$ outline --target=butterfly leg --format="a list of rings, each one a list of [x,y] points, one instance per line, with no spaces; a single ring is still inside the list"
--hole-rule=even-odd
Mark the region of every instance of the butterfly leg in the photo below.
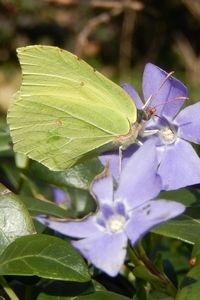
[[[119,148],[119,176],[120,176],[122,169],[122,157],[124,148],[122,144]]]

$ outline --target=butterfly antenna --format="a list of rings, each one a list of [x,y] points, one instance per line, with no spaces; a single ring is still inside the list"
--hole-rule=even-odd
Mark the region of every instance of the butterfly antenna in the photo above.
[[[173,102],[177,100],[189,100],[189,97],[183,96],[180,96],[176,97],[172,99],[166,101],[164,100],[163,102],[161,99],[161,102],[155,106],[157,107],[161,106],[167,103],[167,104],[171,102]]]

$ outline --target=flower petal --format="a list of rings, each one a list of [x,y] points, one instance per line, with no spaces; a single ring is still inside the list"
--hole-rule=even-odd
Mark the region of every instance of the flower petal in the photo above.
[[[63,207],[68,208],[70,205],[71,201],[69,196],[67,192],[59,188],[53,188],[53,196],[54,202]]]
[[[54,202],[60,204],[58,203],[62,203],[66,198],[66,193],[62,190],[58,188],[54,188],[53,191],[54,198]]]
[[[130,240],[132,245],[133,245],[145,234],[153,227],[179,215],[184,212],[185,208],[183,204],[177,202],[165,200],[151,200],[153,201],[148,201],[133,211],[130,222],[127,223],[125,232],[126,231],[127,235]]]
[[[119,155],[119,151],[118,150],[116,151],[108,152],[101,154],[98,158],[105,167],[108,163],[110,171],[114,178],[117,179],[119,178],[119,166],[120,160]]]
[[[163,152],[160,156],[161,161],[159,166],[158,173],[161,177],[163,184],[163,190],[172,190],[191,185],[195,184],[200,183],[200,160],[198,156],[191,145],[187,142],[182,140],[177,141],[172,147],[167,147],[167,150]]]
[[[161,182],[159,176],[156,175],[158,164],[156,157],[156,148],[153,141],[149,140],[142,146],[127,160],[126,164],[123,169],[121,175],[119,182],[119,186],[115,194],[115,199],[124,199],[130,208],[136,207],[144,202],[153,198],[160,192],[161,188]]]
[[[191,142],[198,143],[200,143],[200,113],[199,115],[200,109],[200,102],[197,103],[189,106],[182,110],[175,119],[174,121],[176,122],[179,127],[179,129],[178,134],[183,138]]]
[[[149,106],[156,108],[156,115],[160,117],[163,116],[173,118],[178,112],[183,104],[185,100],[181,100],[180,96],[181,97],[187,97],[187,88],[178,80],[172,76],[167,78],[168,73],[156,66],[148,62],[145,67],[143,75],[143,92],[145,100],[146,101],[151,98]]]
[[[135,89],[129,84],[127,83],[123,83],[125,84],[121,84],[121,86],[129,95],[133,100],[135,102],[136,106],[138,109],[142,109],[142,108],[144,104],[141,99],[139,95]]]
[[[49,218],[39,216],[35,218],[41,223],[56,231],[57,232],[67,236],[79,238],[84,238],[93,235],[98,234],[100,231],[100,227],[97,225],[96,220],[96,216],[90,216],[84,219],[79,220],[75,221],[55,221]]]
[[[82,254],[85,258],[95,266],[111,276],[116,276],[120,270],[120,269],[124,262],[126,254],[127,239],[126,235],[122,232],[113,234],[107,233],[108,234],[102,233],[98,234],[97,236],[93,236],[87,239],[83,239],[78,241],[74,241],[73,244]]]
[[[111,151],[100,155],[99,158],[102,164],[105,166],[109,163],[109,168],[113,176],[116,180],[118,180],[120,176],[120,161],[119,152],[118,150],[116,151]],[[134,153],[138,150],[139,146],[136,144],[131,144],[128,148],[122,151],[122,156],[121,169],[123,169],[127,162],[133,154]]]
[[[92,193],[94,194],[99,205],[99,206],[103,204],[112,204],[113,202],[113,176],[112,178],[111,174],[105,174],[103,173],[96,177],[92,183],[91,188]]]

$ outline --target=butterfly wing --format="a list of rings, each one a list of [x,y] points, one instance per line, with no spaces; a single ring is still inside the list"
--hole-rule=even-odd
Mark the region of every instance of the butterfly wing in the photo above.
[[[88,156],[93,155],[104,149],[109,149],[119,144],[118,140],[120,136],[128,134],[130,130],[130,125],[136,121],[136,107],[130,97],[119,87],[76,56],[68,52],[55,47],[38,45],[19,48],[18,53],[23,75],[22,84],[20,90],[15,96],[8,114],[8,121],[14,145],[14,150],[28,155],[29,157],[42,163],[53,170],[63,170],[71,166],[84,159]]]

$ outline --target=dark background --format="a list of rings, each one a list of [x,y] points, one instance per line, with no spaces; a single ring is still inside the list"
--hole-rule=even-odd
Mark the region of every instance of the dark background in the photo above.
[[[190,88],[190,102],[199,100],[200,66],[200,0],[170,0],[166,1],[154,0],[133,1],[127,0],[31,0],[0,0],[0,110],[6,112],[12,95],[18,87],[20,82],[20,75],[18,63],[16,56],[16,48],[32,44],[40,44],[55,45],[75,53],[83,58],[103,73],[117,82],[128,81],[133,83],[137,88],[141,86],[141,78],[143,69],[146,62],[152,62],[169,71],[175,71],[175,76],[183,80]]]

